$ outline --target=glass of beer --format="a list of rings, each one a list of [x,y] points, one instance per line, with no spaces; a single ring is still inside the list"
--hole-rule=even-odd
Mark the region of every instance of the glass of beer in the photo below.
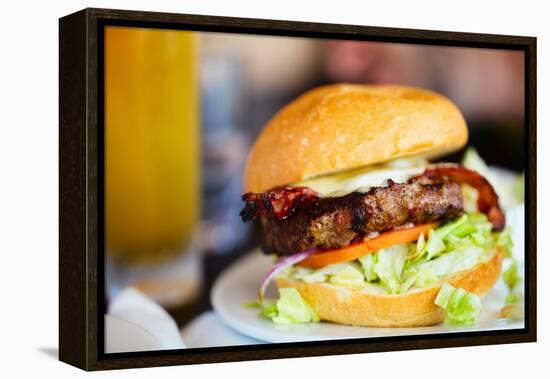
[[[198,91],[196,69],[195,39],[192,32],[123,27],[106,27],[105,34],[105,223],[106,272],[108,295],[112,296],[124,286],[133,285],[163,305],[170,306],[180,305],[193,299],[199,290],[200,278],[197,255],[193,247],[193,236],[200,209],[200,144]]]

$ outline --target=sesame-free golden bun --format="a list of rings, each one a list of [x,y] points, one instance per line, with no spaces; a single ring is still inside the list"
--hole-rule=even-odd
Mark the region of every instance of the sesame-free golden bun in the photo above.
[[[276,281],[278,288],[291,287],[295,288],[312,307],[322,320],[348,325],[378,327],[416,327],[433,325],[442,322],[445,317],[444,311],[433,303],[443,282],[437,284],[427,288],[411,290],[397,295],[382,294],[366,289],[361,289],[338,286],[328,283],[309,283],[302,281],[279,277]],[[472,269],[458,273],[444,281],[456,287],[462,288],[469,292],[482,296],[492,288],[500,276],[504,251],[500,248],[496,248],[489,259],[476,265]]]
[[[338,84],[319,87],[305,93],[279,111],[268,123],[256,141],[250,152],[245,172],[244,184],[246,192],[263,192],[272,188],[335,172],[381,163],[398,158],[417,156],[429,158],[442,155],[459,149],[466,144],[468,136],[466,123],[458,108],[447,98],[434,92],[418,88],[395,85],[362,85]]]

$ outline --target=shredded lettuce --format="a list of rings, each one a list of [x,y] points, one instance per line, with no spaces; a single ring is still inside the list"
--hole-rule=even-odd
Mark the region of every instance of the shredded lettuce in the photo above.
[[[514,260],[511,264],[508,269],[505,270],[503,274],[503,278],[510,291],[513,291],[521,281],[521,278],[518,272],[517,264],[518,263]]]
[[[372,282],[379,279],[378,275],[374,269],[374,267],[378,261],[378,254],[368,254],[358,259],[362,267],[365,278],[367,282]]]
[[[389,293],[392,294],[399,293],[401,288],[402,280],[402,274],[408,250],[408,246],[405,244],[401,244],[382,249],[377,252],[377,261],[374,265],[373,268],[380,280],[381,285],[386,288]]]
[[[308,268],[302,267],[296,267],[292,277],[303,281],[309,283],[326,282],[327,276],[324,271],[318,270],[313,270]]]
[[[469,169],[476,171],[485,177],[489,176],[489,168],[485,162],[478,153],[475,148],[470,147],[466,151],[463,158],[462,163],[463,166]]]
[[[516,199],[516,200],[520,202],[524,202],[525,193],[525,174],[524,172],[518,176],[515,180],[512,189],[512,193]]]
[[[272,303],[266,303],[263,308],[261,312],[262,315],[267,318],[271,319],[277,316],[278,314],[278,312],[277,307],[275,302],[270,302]]]
[[[364,287],[366,283],[365,282],[365,278],[362,272],[358,268],[351,265],[349,265],[344,268],[334,273],[330,278],[330,283],[337,285],[349,287]]]
[[[461,288],[456,288],[445,282],[441,287],[441,288],[434,302],[438,306],[446,311],[446,322],[448,323],[462,325],[469,325],[477,323],[477,318],[482,309],[482,305],[480,297],[474,294],[468,292]]]
[[[498,236],[497,243],[500,246],[504,248],[505,256],[507,258],[512,258],[513,240],[512,241],[511,230],[507,228],[501,232]]]
[[[433,284],[454,273],[469,269],[482,261],[486,254],[485,250],[479,247],[472,246],[462,249],[458,249],[445,254],[436,259],[430,260],[422,260],[408,265],[405,277],[416,275],[416,280],[408,287],[422,288]]]
[[[308,303],[303,299],[298,291],[294,288],[279,288],[280,298],[274,303],[268,303],[263,309],[261,313],[264,317],[271,319],[274,323],[279,324],[307,323],[320,321],[319,317]]]
[[[441,239],[446,238],[450,235],[452,235],[455,230],[461,227],[466,223],[468,222],[468,218],[469,218],[467,214],[465,214],[455,220],[444,225],[435,230]]]
[[[471,147],[467,149],[462,161],[462,165],[467,168],[476,171],[486,178],[493,186],[499,197],[499,202],[504,209],[508,209],[516,205],[524,202],[524,195],[525,181],[524,174],[503,174],[497,169],[491,169],[485,162],[475,149]],[[467,185],[463,185],[464,208],[467,212],[471,212],[477,210],[477,200],[478,194],[475,189]]]
[[[249,301],[243,303],[242,305],[247,308],[262,308],[262,302],[257,299]]]
[[[503,271],[502,276],[503,280],[508,288],[508,293],[505,299],[505,305],[501,311],[502,316],[508,319],[519,319],[524,317],[523,308],[523,291],[519,285],[522,281],[522,278],[518,270],[518,264],[512,254],[513,243],[510,230],[506,228],[497,238],[498,244],[504,248],[505,252],[505,257],[511,261],[507,269]]]
[[[479,195],[478,191],[470,185],[464,183],[461,185],[461,189],[463,198],[463,207],[466,212],[470,213],[478,211],[477,200],[478,202]]]
[[[507,269],[502,273],[503,280],[508,288],[508,293],[505,299],[505,306],[503,309],[513,305],[517,305],[523,301],[523,296],[522,292],[520,288],[518,288],[522,280],[520,275],[518,271],[518,265],[516,260],[512,257],[511,254],[506,256],[511,260],[511,262]],[[499,237],[499,240],[510,241],[509,234],[504,237]],[[500,235],[504,234],[504,232]]]
[[[428,281],[432,282],[433,278],[434,278],[432,274],[427,271],[421,272],[406,271],[403,275],[403,279],[399,289],[399,294],[408,290],[416,283],[427,283]]]
[[[505,304],[508,305],[514,304],[518,303],[520,299],[519,295],[513,293],[509,293],[505,298]]]
[[[412,256],[408,257],[409,259],[413,259],[417,257],[423,250],[424,252],[424,248],[426,245],[426,240],[424,234],[425,233],[421,233],[417,242],[416,246],[416,250]]]
[[[428,260],[436,257],[445,251],[446,247],[441,234],[432,229],[428,234],[428,241],[425,246],[425,251],[427,255],[426,258]]]

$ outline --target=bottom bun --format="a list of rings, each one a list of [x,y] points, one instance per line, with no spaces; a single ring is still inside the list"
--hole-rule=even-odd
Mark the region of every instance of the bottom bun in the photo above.
[[[414,327],[434,325],[443,321],[445,317],[444,311],[433,303],[442,284],[446,282],[456,287],[462,288],[469,292],[482,296],[492,288],[500,276],[502,266],[503,254],[502,249],[497,248],[489,259],[478,264],[470,270],[460,272],[435,285],[426,288],[410,290],[398,295],[383,294],[367,289],[359,289],[339,286],[328,283],[311,283],[280,277],[275,280],[279,288],[291,287],[296,288],[304,299],[309,303],[319,316],[323,320],[346,325],[380,327]]]

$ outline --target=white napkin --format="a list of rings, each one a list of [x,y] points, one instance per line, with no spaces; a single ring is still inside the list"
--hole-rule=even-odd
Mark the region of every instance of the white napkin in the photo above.
[[[186,347],[182,339],[177,325],[173,318],[159,305],[142,293],[133,287],[127,287],[118,294],[109,305],[108,314],[117,318],[128,322],[138,326],[153,336],[157,343],[159,349],[180,349]]]
[[[173,318],[159,305],[134,287],[126,287],[111,301],[106,318],[106,353],[119,352],[191,348],[221,346],[258,344],[263,342],[247,337],[227,327],[213,311],[204,312],[186,325],[181,332]]]

